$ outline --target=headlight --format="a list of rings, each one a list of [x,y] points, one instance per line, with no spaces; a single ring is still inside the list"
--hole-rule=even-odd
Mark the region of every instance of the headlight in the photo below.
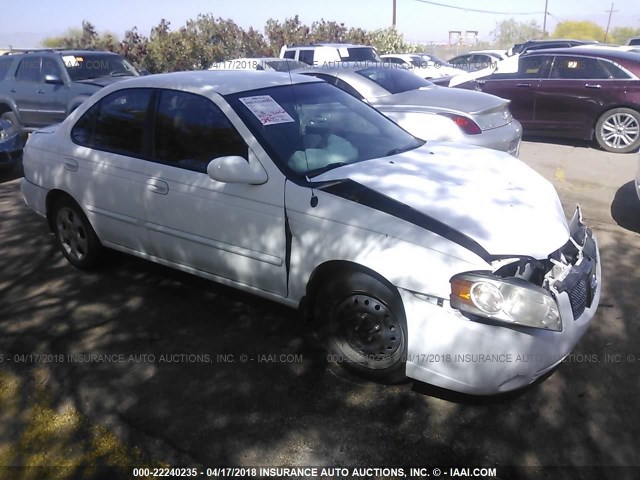
[[[548,291],[517,278],[502,279],[489,274],[477,273],[464,273],[451,278],[451,306],[460,310],[505,323],[557,331],[562,331],[562,324],[556,302]]]

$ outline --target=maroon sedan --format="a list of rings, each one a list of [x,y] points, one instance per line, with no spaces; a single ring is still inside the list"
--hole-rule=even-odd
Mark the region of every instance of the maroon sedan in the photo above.
[[[593,140],[594,135],[600,147],[610,152],[627,153],[637,150],[640,146],[640,54],[615,48],[582,46],[572,48],[552,49],[524,54],[518,59],[518,71],[514,73],[495,73],[463,84],[458,87],[478,90],[511,100],[510,109],[514,117],[522,123],[525,133]]]

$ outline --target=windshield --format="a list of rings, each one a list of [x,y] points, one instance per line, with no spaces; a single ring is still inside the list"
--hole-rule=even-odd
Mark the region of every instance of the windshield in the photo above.
[[[308,83],[273,87],[225,96],[229,103],[283,172],[300,176],[312,177],[333,168],[407,151],[423,145],[424,141],[415,138],[368,105],[335,87],[323,82]]]
[[[118,55],[103,53],[89,53],[62,55],[63,62],[72,81],[76,81],[104,77],[138,76],[136,69],[123,58]]]
[[[432,87],[434,84],[424,79],[409,71],[400,68],[378,67],[372,67],[357,71],[357,73],[371,80],[392,94],[400,93],[425,87]]]

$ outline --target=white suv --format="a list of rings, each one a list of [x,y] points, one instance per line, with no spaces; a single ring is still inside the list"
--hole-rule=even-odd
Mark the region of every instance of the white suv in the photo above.
[[[295,59],[313,66],[321,66],[326,63],[331,62],[368,62],[380,62],[380,57],[374,47],[359,45],[340,43],[322,43],[320,44],[296,45],[288,46],[284,45],[281,49],[280,54],[280,58]]]

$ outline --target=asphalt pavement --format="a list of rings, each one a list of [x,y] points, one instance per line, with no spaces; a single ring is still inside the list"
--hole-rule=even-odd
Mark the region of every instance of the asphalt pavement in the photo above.
[[[632,185],[639,154],[613,155],[580,143],[551,143],[530,138],[522,146],[520,158],[555,184],[568,215],[580,202],[586,219],[599,237],[603,270],[603,292],[600,308],[588,332],[568,360],[543,381],[516,393],[493,397],[465,397],[414,382],[387,387],[359,379],[330,364],[296,311],[180,272],[114,253],[105,267],[96,273],[79,272],[69,265],[55,247],[44,221],[23,205],[16,173],[0,172],[0,365],[0,465],[55,464],[68,454],[79,463],[148,462],[152,464],[222,466],[297,465],[352,466],[437,465],[520,466],[569,466],[585,468],[552,478],[575,478],[597,466],[607,468],[640,465],[640,416],[638,409],[640,366],[640,205]],[[101,452],[94,439],[98,430],[110,439],[110,447]],[[47,449],[49,457],[36,454]]]

